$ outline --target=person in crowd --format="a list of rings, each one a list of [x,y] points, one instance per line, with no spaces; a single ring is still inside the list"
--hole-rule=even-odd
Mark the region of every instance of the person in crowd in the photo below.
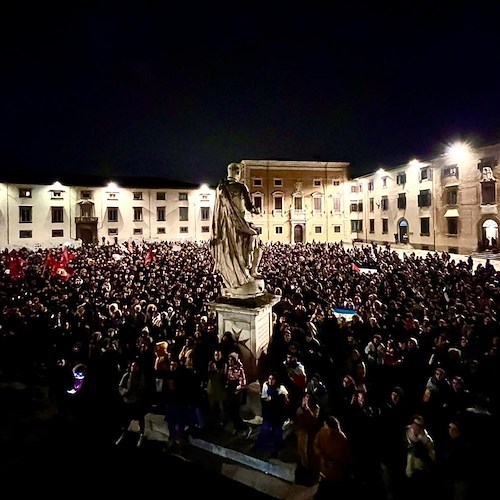
[[[270,457],[276,457],[281,449],[283,442],[283,427],[288,415],[289,396],[287,388],[279,380],[278,372],[274,372],[269,375],[267,380],[263,383],[260,396],[262,415],[262,422],[255,447],[256,451],[264,451],[268,452]]]
[[[121,433],[115,444],[118,445],[122,443],[126,437],[126,433],[132,421],[137,421],[139,425],[139,437],[137,443],[138,448],[142,445],[145,438],[145,416],[148,410],[149,396],[148,389],[146,383],[146,377],[138,361],[133,361],[129,363],[128,368],[121,378],[119,385],[119,392],[123,400],[123,421]]]
[[[208,415],[210,423],[214,424],[223,429],[225,422],[225,407],[227,399],[227,391],[226,384],[228,368],[228,363],[224,358],[221,350],[217,347],[213,354],[213,358],[209,361],[208,372],[207,393],[209,406],[208,409]]]
[[[244,399],[247,389],[247,382],[245,370],[237,352],[231,352],[228,357],[228,365],[226,377],[226,409],[227,415],[232,424],[232,431],[233,435],[242,434],[247,435],[250,429],[241,416],[241,408],[244,403]]]
[[[313,446],[320,463],[320,479],[314,499],[350,498],[350,489],[349,484],[352,472],[352,464],[353,460],[351,447],[346,435],[342,429],[339,421],[334,415],[329,415],[325,420],[323,425],[316,435]]]
[[[434,440],[427,430],[422,415],[415,414],[406,428],[404,439],[406,444],[405,479],[405,483],[403,489],[405,498],[414,499],[422,498],[422,496],[429,495],[435,486],[433,482],[435,470],[436,458],[436,453]]]
[[[315,395],[311,392],[306,392],[303,397],[302,404],[297,410],[295,421],[295,431],[297,439],[297,444],[298,460],[295,475],[295,483],[307,486],[311,486],[318,483],[319,479],[319,463],[318,458],[314,451],[314,440],[322,422],[320,418],[321,412],[320,405]]]
[[[385,400],[380,407],[377,437],[377,445],[380,461],[382,478],[385,489],[385,494],[388,500],[400,498],[402,485],[403,475],[401,471],[406,455],[406,445],[401,438],[405,431],[407,423],[411,415],[403,389],[399,386],[395,386],[389,391],[389,395]]]

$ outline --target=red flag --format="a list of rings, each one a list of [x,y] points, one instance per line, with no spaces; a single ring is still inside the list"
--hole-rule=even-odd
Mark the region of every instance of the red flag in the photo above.
[[[57,261],[52,253],[53,252],[49,252],[46,257],[44,264],[44,268],[49,270],[51,274],[54,274],[54,267],[58,265],[58,261]]]
[[[359,273],[360,271],[359,267],[356,264],[352,263],[352,270]]]
[[[62,251],[59,260],[55,258],[53,254],[50,253],[47,257],[45,262],[45,266],[49,269],[52,276],[59,276],[63,281],[67,281],[75,271],[69,266],[70,262],[76,258],[76,254],[69,252],[67,247],[65,246]]]
[[[146,254],[144,261],[145,265],[147,265],[151,263],[154,259],[155,256],[153,251],[152,248],[149,248]]]
[[[69,253],[68,249],[65,245],[64,247],[61,255],[60,264],[64,267],[66,267],[75,257],[76,259],[76,254],[70,253]]]

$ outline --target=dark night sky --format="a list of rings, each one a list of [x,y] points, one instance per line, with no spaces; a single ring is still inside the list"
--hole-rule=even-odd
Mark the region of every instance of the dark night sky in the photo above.
[[[350,8],[318,7],[319,2],[300,3],[269,0],[263,10],[251,4],[202,10],[193,2],[182,9],[163,3],[164,7],[77,7],[74,2],[56,13],[40,9],[5,10],[0,20],[2,75],[0,80],[1,102],[0,161],[3,169],[14,168],[60,172],[67,171],[107,175],[139,175],[199,182],[215,182],[226,174],[226,164],[244,159],[283,159],[351,162],[351,175],[363,174],[381,166],[394,167],[415,157],[425,158],[440,153],[445,144],[456,139],[471,139],[478,145],[500,141],[500,88],[498,79],[500,63],[500,26],[494,2],[467,8],[462,2],[405,2],[380,8],[381,2],[349,2]]]

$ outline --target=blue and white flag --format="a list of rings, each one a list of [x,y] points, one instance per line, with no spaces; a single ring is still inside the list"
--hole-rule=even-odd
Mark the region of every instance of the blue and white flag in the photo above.
[[[347,321],[351,321],[353,316],[359,313],[355,309],[335,308],[333,309],[334,314],[337,318],[338,319],[343,318]]]

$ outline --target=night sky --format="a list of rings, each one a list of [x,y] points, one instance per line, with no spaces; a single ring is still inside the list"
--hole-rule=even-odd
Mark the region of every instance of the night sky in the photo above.
[[[231,3],[219,10],[213,2],[208,9],[193,2],[180,9],[164,2],[162,9],[138,4],[136,9],[117,4],[95,7],[69,2],[59,10],[12,7],[1,15],[1,113],[0,156],[3,171],[16,168],[38,171],[144,176],[213,183],[226,174],[227,163],[244,159],[275,159],[341,161],[351,162],[351,176],[440,154],[446,144],[461,139],[480,145],[500,142],[500,24],[495,2],[467,7],[461,2],[389,2],[381,9],[382,2],[349,2],[350,7],[334,7],[338,3],[296,2],[269,0],[262,9],[255,4]]]

